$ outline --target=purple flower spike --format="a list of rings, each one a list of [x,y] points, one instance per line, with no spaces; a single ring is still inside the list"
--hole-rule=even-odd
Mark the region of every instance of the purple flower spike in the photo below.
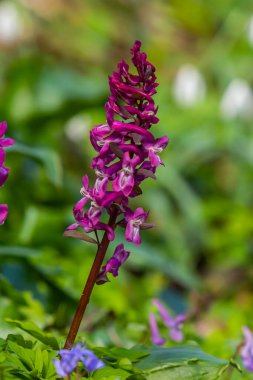
[[[0,225],[4,223],[8,215],[8,205],[6,204],[0,204]]]
[[[94,371],[105,366],[105,364],[99,359],[97,357],[92,351],[86,348],[83,348],[81,344],[78,344],[70,350],[64,349],[57,352],[61,356],[61,360],[53,359],[53,361],[58,376],[63,377],[68,377],[76,368],[79,362],[83,362],[85,369],[89,372]]]
[[[169,330],[170,337],[173,341],[178,342],[182,341],[184,337],[183,338],[182,327],[183,323],[186,319],[186,316],[182,314],[177,315],[175,318],[172,318],[165,307],[163,305],[158,299],[153,299],[153,303],[157,308],[159,312],[161,318],[164,324]]]
[[[148,216],[148,212],[146,214],[142,208],[138,208],[133,212],[128,212],[126,215],[127,226],[126,227],[125,237],[128,242],[132,242],[137,246],[141,244],[140,229],[142,224],[144,223]]]
[[[105,106],[106,116],[104,123],[96,126],[90,131],[90,140],[96,152],[96,156],[92,160],[91,167],[94,171],[96,176],[93,187],[89,187],[88,176],[83,176],[83,186],[81,190],[82,197],[73,208],[75,222],[68,229],[82,228],[86,233],[94,232],[99,245],[100,241],[99,230],[104,230],[109,240],[114,240],[114,230],[119,224],[125,228],[125,237],[128,242],[132,242],[137,246],[141,244],[140,229],[152,228],[152,223],[145,223],[148,214],[140,207],[133,211],[129,207],[130,198],[136,197],[142,193],[140,186],[145,179],[149,178],[156,179],[155,174],[158,166],[163,163],[160,154],[166,147],[169,139],[165,136],[156,139],[150,130],[151,126],[159,121],[156,115],[158,110],[153,98],[157,87],[155,72],[155,68],[147,59],[146,53],[140,51],[141,47],[141,41],[135,41],[131,51],[133,64],[135,68],[135,73],[130,73],[128,64],[124,61],[119,62],[117,69],[109,78],[110,93]],[[115,274],[122,263],[118,258],[115,252],[103,269],[99,276],[100,283],[107,281],[107,273]],[[116,222],[111,227],[104,222],[106,215],[116,217]]]
[[[149,322],[151,334],[151,339],[153,344],[156,345],[161,346],[165,344],[166,340],[160,336],[158,327],[156,319],[154,315],[152,314],[150,314],[149,317]]]
[[[98,276],[96,283],[100,285],[106,282],[110,282],[107,276],[107,273],[111,273],[114,277],[118,276],[118,271],[122,264],[126,261],[130,254],[130,252],[124,250],[124,246],[125,245],[121,244],[116,247],[112,257],[109,260],[105,266],[103,266],[101,271]]]
[[[244,326],[243,328],[244,338],[244,342],[243,346],[241,350],[241,356],[243,363],[243,364],[247,371],[253,372],[253,334],[248,327]]]

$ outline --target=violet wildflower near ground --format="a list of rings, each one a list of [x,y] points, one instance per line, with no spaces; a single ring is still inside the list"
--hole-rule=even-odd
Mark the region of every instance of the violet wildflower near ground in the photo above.
[[[183,340],[183,336],[182,329],[183,323],[186,319],[186,315],[182,314],[177,315],[175,318],[172,318],[163,304],[157,299],[153,299],[152,303],[157,309],[159,313],[161,319],[164,325],[168,328],[169,332],[169,335],[172,340],[176,342],[179,342]],[[151,337],[154,344],[156,344],[153,338],[152,328],[151,330]]]
[[[158,108],[154,102],[153,96],[156,92],[157,85],[154,66],[148,61],[145,53],[140,52],[141,42],[136,40],[131,50],[133,64],[136,70],[135,74],[130,73],[128,64],[124,61],[119,62],[117,70],[109,78],[110,94],[105,106],[106,114],[106,122],[93,128],[90,133],[90,140],[97,154],[92,161],[91,168],[95,171],[96,179],[92,188],[89,184],[88,175],[83,176],[81,192],[82,199],[78,201],[73,210],[75,223],[69,226],[65,232],[66,236],[80,238],[80,232],[74,231],[79,227],[87,234],[94,232],[95,239],[83,235],[81,239],[98,244],[98,250],[69,332],[65,347],[71,348],[80,324],[85,309],[89,301],[90,295],[95,283],[101,284],[108,281],[107,273],[117,276],[120,266],[125,262],[129,255],[122,243],[117,247],[112,257],[100,270],[110,241],[114,241],[116,226],[124,227],[126,241],[132,242],[137,246],[141,244],[141,230],[153,227],[151,223],[146,222],[149,213],[138,207],[134,210],[129,205],[130,199],[136,197],[142,193],[140,185],[147,178],[155,179],[155,173],[158,166],[164,164],[159,155],[166,147],[169,139],[165,136],[156,139],[149,130],[153,124],[157,124],[159,120],[156,115]],[[105,214],[109,214],[109,221],[105,223]],[[101,241],[99,231],[105,231]]]
[[[244,326],[243,328],[244,340],[243,345],[241,349],[241,355],[242,361],[244,366],[248,371],[253,372],[253,334],[251,330],[248,327]]]
[[[3,186],[7,179],[8,178],[9,170],[4,164],[6,154],[4,150],[4,148],[8,147],[14,144],[14,140],[9,138],[5,138],[4,136],[7,129],[7,124],[4,120],[4,122],[0,122],[0,187]],[[0,224],[3,224],[6,219],[8,215],[8,205],[6,204],[0,204]]]
[[[165,344],[166,340],[160,335],[158,325],[155,317],[154,314],[150,313],[149,317],[149,321],[151,336],[151,340],[154,345],[156,345],[160,346]]]
[[[86,370],[88,372],[94,371],[105,366],[105,364],[95,355],[93,351],[83,347],[81,344],[78,344],[70,350],[63,349],[58,351],[58,353],[61,357],[61,360],[53,359],[57,375],[61,377],[68,377],[76,368],[80,361],[83,363]]]

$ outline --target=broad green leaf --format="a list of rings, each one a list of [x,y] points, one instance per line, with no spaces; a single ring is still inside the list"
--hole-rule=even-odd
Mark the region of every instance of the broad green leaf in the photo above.
[[[141,358],[145,357],[149,355],[148,351],[143,349],[139,349],[138,347],[130,349],[123,348],[119,347],[108,348],[104,347],[98,347],[94,348],[94,350],[97,355],[102,356],[102,355],[111,359],[114,359],[115,362],[120,359],[128,358],[131,362],[136,362]]]
[[[32,322],[28,321],[24,322],[21,322],[17,320],[6,319],[7,322],[17,327],[26,332],[46,345],[56,350],[59,349],[59,345],[56,338],[54,337],[50,334],[45,333],[40,329]]]
[[[149,355],[149,352],[148,352],[144,350],[134,349],[129,349],[114,347],[109,351],[117,358],[127,358],[131,360],[133,362],[137,361],[141,358],[145,357]]]
[[[135,367],[143,371],[148,380],[174,380],[178,379],[193,380],[211,380],[218,379],[224,371],[228,368],[229,364],[228,360],[222,360],[202,352],[200,348],[196,346],[182,346],[167,348],[158,348],[154,347],[149,350],[150,356],[146,358],[141,359]]]

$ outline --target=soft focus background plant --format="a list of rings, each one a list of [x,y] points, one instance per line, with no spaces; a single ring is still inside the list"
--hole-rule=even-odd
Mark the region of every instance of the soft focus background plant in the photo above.
[[[0,333],[3,338],[14,329],[5,322],[5,318],[32,320],[45,330],[57,335],[65,335],[95,252],[91,245],[61,237],[65,227],[73,222],[72,206],[79,198],[80,178],[85,173],[91,174],[90,168],[92,148],[89,142],[89,129],[105,120],[104,104],[109,93],[107,77],[121,58],[129,58],[129,49],[136,38],[141,40],[150,60],[155,64],[160,85],[155,100],[159,105],[157,135],[169,135],[171,144],[162,157],[166,166],[160,169],[155,186],[152,179],[145,181],[142,199],[138,199],[138,206],[151,210],[150,219],[158,227],[143,233],[142,247],[127,246],[132,254],[118,278],[103,286],[96,287],[82,327],[82,337],[96,345],[117,345],[128,347],[137,343],[149,343],[148,317],[153,297],[163,299],[175,313],[189,312],[191,318],[184,328],[186,339],[199,342],[205,351],[222,358],[232,357],[242,336],[241,325],[252,327],[253,277],[252,261],[253,233],[252,203],[253,157],[253,101],[252,84],[253,22],[252,5],[249,1],[215,0],[211,2],[191,0],[154,1],[114,0],[103,1],[59,0],[0,1],[0,120],[8,120],[8,135],[17,141],[9,151],[5,164],[11,168],[9,180],[1,190],[1,200],[9,204],[9,217],[0,231],[0,290]],[[242,378],[240,374],[234,373],[233,379]],[[119,234],[116,245],[122,242]],[[243,379],[251,378],[245,372]]]

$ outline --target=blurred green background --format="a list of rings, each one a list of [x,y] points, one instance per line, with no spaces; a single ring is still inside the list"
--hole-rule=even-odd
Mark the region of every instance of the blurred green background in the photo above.
[[[149,59],[157,68],[159,86],[156,101],[159,106],[160,123],[152,129],[156,136],[169,135],[171,143],[163,155],[165,166],[158,169],[156,182],[149,178],[142,186],[143,195],[133,200],[133,207],[141,206],[151,211],[149,221],[156,223],[156,228],[142,233],[143,243],[139,248],[127,244],[132,254],[119,276],[110,283],[95,288],[81,332],[87,341],[100,345],[113,344],[129,347],[135,343],[149,343],[148,318],[152,297],[162,298],[174,312],[188,312],[191,318],[185,327],[186,339],[198,341],[207,352],[225,358],[232,356],[241,338],[241,325],[252,327],[253,277],[252,259],[253,247],[252,189],[253,171],[253,95],[252,91],[253,3],[248,0],[173,0],[169,1],[131,0],[89,0],[21,0],[17,1],[0,1],[0,119],[8,121],[8,135],[16,140],[15,146],[9,150],[6,163],[11,169],[9,180],[1,191],[1,201],[9,204],[10,214],[0,233],[0,286],[2,295],[0,302],[1,335],[5,337],[11,328],[4,322],[6,317],[33,320],[46,330],[65,335],[95,253],[94,247],[62,236],[65,227],[73,222],[72,207],[80,196],[81,178],[85,172],[92,176],[90,165],[94,152],[89,142],[89,129],[105,121],[104,105],[109,94],[108,77],[122,58],[130,60],[130,49],[135,39],[140,39]],[[123,240],[122,230],[117,232],[117,243]]]

